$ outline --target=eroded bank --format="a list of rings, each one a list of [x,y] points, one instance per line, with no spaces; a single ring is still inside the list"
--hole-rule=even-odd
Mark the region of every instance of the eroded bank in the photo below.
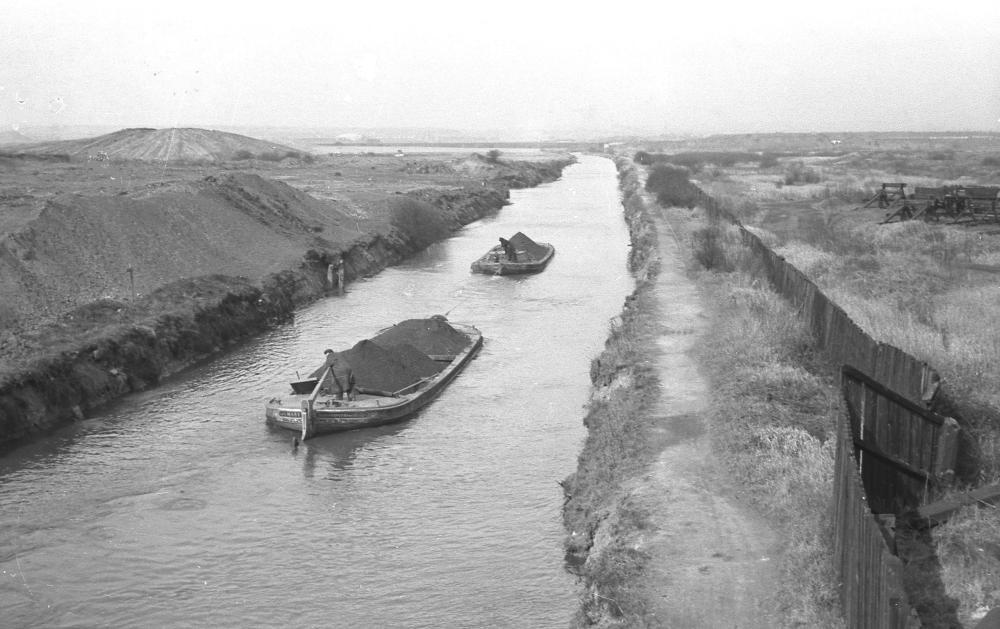
[[[372,275],[431,244],[426,238],[396,226],[391,230],[366,233],[339,250],[315,248],[302,251],[299,263],[257,280],[232,275],[212,274],[172,281],[127,305],[93,295],[93,301],[77,308],[39,332],[51,350],[29,356],[5,371],[0,382],[0,448],[7,449],[86,417],[88,413],[126,394],[151,388],[159,381],[259,333],[294,314],[295,309],[333,291],[328,278],[329,265],[338,259],[343,261],[345,282]],[[540,162],[509,162],[504,175],[475,186],[413,190],[401,196],[419,203],[450,231],[496,212],[507,203],[510,189],[556,180],[572,158]]]

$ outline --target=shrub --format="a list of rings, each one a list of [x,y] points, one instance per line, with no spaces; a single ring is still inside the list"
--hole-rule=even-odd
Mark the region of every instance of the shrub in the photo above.
[[[10,303],[0,303],[0,330],[2,330],[14,327],[19,318],[17,311]]]
[[[267,161],[274,161],[276,162],[282,160],[282,155],[275,151],[267,151],[259,154],[258,157],[259,159]]]
[[[766,153],[761,155],[758,162],[760,168],[770,168],[774,167],[778,165],[778,157],[773,154]]]
[[[487,152],[485,157],[486,161],[490,163],[495,164],[499,163],[502,152],[497,149],[492,149]]]
[[[449,225],[438,209],[426,202],[405,195],[389,200],[391,225],[406,237],[418,248],[424,248],[432,243],[445,237],[450,234]]]
[[[785,173],[784,182],[787,185],[793,185],[805,183],[816,183],[820,181],[820,176],[814,169],[807,167],[802,161],[797,161],[789,164],[786,169]]]
[[[657,202],[667,207],[673,206],[692,208],[696,206],[701,196],[700,190],[689,181],[688,170],[678,167],[660,164],[654,167],[647,178],[645,189],[656,194]]]
[[[239,161],[252,159],[254,157],[253,153],[248,150],[244,149],[240,149],[234,152],[232,159]]]
[[[306,153],[294,150],[290,150],[284,154],[284,158],[297,159],[305,163],[312,163],[315,161],[315,157],[310,153]]]
[[[692,174],[696,174],[701,172],[705,165],[706,159],[702,154],[686,153],[680,153],[669,157],[669,162],[677,166],[680,166],[686,169]]]
[[[734,269],[727,259],[722,245],[719,225],[710,225],[692,232],[695,259],[706,269],[730,272]]]

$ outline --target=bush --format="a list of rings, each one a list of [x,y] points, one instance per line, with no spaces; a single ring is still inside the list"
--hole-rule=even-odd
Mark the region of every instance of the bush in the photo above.
[[[254,157],[253,153],[248,150],[244,149],[240,149],[234,152],[232,159],[239,161],[252,159]]]
[[[681,168],[662,164],[654,166],[647,179],[645,189],[656,194],[657,202],[666,207],[674,206],[692,208],[696,206],[701,196],[701,191],[689,181],[688,170]]]
[[[820,181],[820,175],[813,169],[808,167],[800,161],[790,163],[786,169],[784,180],[785,185],[793,185],[807,183],[816,183]]]
[[[694,255],[696,259],[705,269],[726,272],[730,272],[734,270],[732,265],[728,260],[723,247],[721,230],[718,225],[710,225],[704,228],[696,230],[692,233]]]
[[[773,154],[766,153],[761,155],[758,163],[760,168],[772,168],[778,165],[778,157]]]
[[[421,249],[449,235],[450,231],[449,225],[438,209],[426,202],[405,195],[390,200],[390,220],[393,227],[400,232],[417,247]]]
[[[315,156],[310,153],[306,153],[298,151],[290,150],[285,153],[284,158],[297,159],[305,163],[310,164],[315,161]]]
[[[701,172],[708,163],[723,168],[732,167],[741,162],[759,162],[762,158],[756,153],[733,151],[689,151],[672,154],[656,153],[649,153],[645,151],[637,151],[632,159],[637,163],[646,166],[658,163],[667,163],[686,168],[691,173]],[[773,157],[775,164],[777,157]]]
[[[9,303],[0,303],[0,330],[3,330],[13,328],[19,319],[18,311]]]
[[[653,162],[653,157],[648,152],[640,150],[636,152],[633,158],[634,162],[641,165],[651,165]]]
[[[492,149],[487,152],[485,157],[486,161],[490,163],[495,164],[499,163],[502,152],[497,149]]]
[[[680,153],[669,157],[669,163],[685,168],[689,173],[694,174],[700,173],[703,169],[707,160],[702,154],[688,153]]]

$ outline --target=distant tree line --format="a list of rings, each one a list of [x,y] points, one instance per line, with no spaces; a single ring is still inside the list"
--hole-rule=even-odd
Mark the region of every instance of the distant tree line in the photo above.
[[[650,170],[644,189],[655,194],[658,202],[664,206],[694,208],[701,198],[701,190],[689,180],[689,171],[685,168],[668,164],[657,164]]]
[[[257,154],[245,149],[239,149],[233,153],[232,159],[235,161],[243,161],[253,159],[259,159],[265,161],[277,162],[287,158],[297,159],[306,163],[313,163],[316,157],[310,153],[291,150],[285,152],[273,151],[265,151]]]
[[[633,158],[636,163],[648,166],[659,163],[667,163],[686,168],[691,174],[696,174],[702,171],[709,164],[719,167],[732,167],[739,163],[752,163],[761,168],[773,167],[778,164],[778,155],[773,153],[764,153],[729,151],[694,151],[671,154],[657,153],[651,153],[644,151],[637,151]]]

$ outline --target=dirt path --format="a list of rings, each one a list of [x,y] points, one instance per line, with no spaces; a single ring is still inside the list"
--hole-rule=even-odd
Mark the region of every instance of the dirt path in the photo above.
[[[652,514],[654,533],[642,542],[652,558],[646,593],[658,626],[693,628],[774,628],[782,624],[771,612],[770,593],[774,591],[777,573],[774,559],[780,542],[772,529],[737,498],[737,492],[712,454],[703,412],[711,393],[688,352],[706,324],[694,283],[685,276],[684,268],[671,227],[661,216],[656,218],[662,267],[655,290],[661,314],[661,329],[655,341],[658,347],[657,365],[663,386],[656,412],[661,418],[666,444],[651,472],[636,491]]]

